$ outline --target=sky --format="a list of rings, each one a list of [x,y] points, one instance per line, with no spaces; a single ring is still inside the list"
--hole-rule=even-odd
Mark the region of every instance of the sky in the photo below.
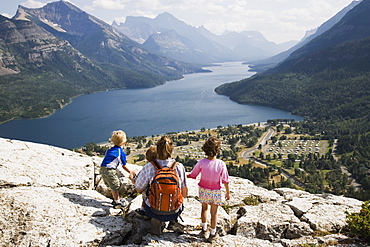
[[[110,24],[115,20],[118,23],[125,22],[126,16],[142,16],[153,18],[162,13],[167,12],[173,15],[180,20],[192,26],[197,27],[202,25],[212,32],[219,35],[226,31],[234,31],[238,32],[247,31],[258,31],[262,33],[267,40],[277,43],[277,44],[293,40],[298,41],[302,39],[307,31],[316,28],[329,19],[353,1],[351,0],[67,0],[88,13]],[[0,0],[0,14],[10,18],[15,15],[18,5],[30,8],[39,8],[48,3],[54,1],[42,0]]]

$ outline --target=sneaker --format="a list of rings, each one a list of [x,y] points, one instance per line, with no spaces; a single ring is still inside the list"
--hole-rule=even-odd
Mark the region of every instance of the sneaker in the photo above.
[[[179,223],[175,220],[174,220],[170,221],[170,222],[167,227],[168,230],[171,230],[177,233],[182,234],[184,233],[184,226]]]
[[[217,233],[214,235],[210,234],[207,240],[207,242],[212,243],[218,238],[218,234]]]
[[[199,234],[199,237],[202,238],[207,238],[205,237],[206,235],[206,230],[203,230],[203,228]]]
[[[145,219],[149,219],[149,218],[146,214],[145,210],[142,208],[138,208],[134,210],[134,213],[139,217]]]
[[[112,205],[114,206],[112,207],[116,209],[125,208],[128,204],[128,202],[124,199],[122,199],[118,202],[117,202],[113,200]]]
[[[154,235],[161,235],[162,233],[162,222],[154,218],[151,218],[151,233]]]

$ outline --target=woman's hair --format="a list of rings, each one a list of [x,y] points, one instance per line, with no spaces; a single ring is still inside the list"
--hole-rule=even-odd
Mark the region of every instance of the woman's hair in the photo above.
[[[124,133],[122,130],[117,130],[119,131],[114,131],[110,139],[108,140],[116,146],[120,146],[127,142],[125,131]]]
[[[170,158],[173,150],[173,143],[171,139],[167,136],[162,136],[161,139],[158,140],[157,145],[157,151],[158,159],[163,160]]]
[[[146,158],[148,162],[151,162],[155,160],[156,158],[157,160],[157,147],[153,145],[151,146],[150,146],[146,152]]]
[[[202,148],[206,155],[210,157],[214,157],[217,155],[221,148],[221,141],[216,137],[212,137],[214,136],[210,137],[205,141],[205,142]]]

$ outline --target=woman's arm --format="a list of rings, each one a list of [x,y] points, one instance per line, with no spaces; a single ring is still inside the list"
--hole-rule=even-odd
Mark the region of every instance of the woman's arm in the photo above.
[[[186,198],[188,195],[188,188],[187,187],[183,187],[182,189],[181,187],[181,192],[183,197]]]

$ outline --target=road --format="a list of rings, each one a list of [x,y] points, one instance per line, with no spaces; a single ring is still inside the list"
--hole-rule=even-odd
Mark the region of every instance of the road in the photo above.
[[[246,159],[251,159],[249,158],[253,157],[253,152],[255,152],[261,144],[263,150],[267,143],[275,133],[275,131],[273,128],[269,128],[269,129],[265,135],[262,138],[254,147],[244,150],[241,154],[242,157]],[[306,185],[303,183],[297,180],[290,174],[283,169],[280,170],[282,170],[282,174],[281,175],[290,180],[291,180],[291,182],[297,186],[302,188],[306,188]],[[266,165],[260,162],[257,161],[255,162],[262,166],[267,167]]]
[[[250,148],[249,148],[245,150],[241,153],[241,156],[246,159],[251,159],[249,158],[253,157],[253,152],[254,152],[259,149],[257,148],[261,145],[263,147],[267,144],[268,140],[270,140],[273,135],[275,134],[275,130],[273,128],[269,128],[267,132],[262,138],[254,147]]]
[[[355,179],[353,178],[352,174],[348,171],[347,167],[343,166],[339,167],[341,168],[342,173],[347,175],[349,180],[350,180],[352,186],[356,188],[362,188],[361,184],[357,183]],[[333,155],[335,160],[338,161],[339,157],[335,155],[338,139],[336,139],[334,140],[333,149]]]

